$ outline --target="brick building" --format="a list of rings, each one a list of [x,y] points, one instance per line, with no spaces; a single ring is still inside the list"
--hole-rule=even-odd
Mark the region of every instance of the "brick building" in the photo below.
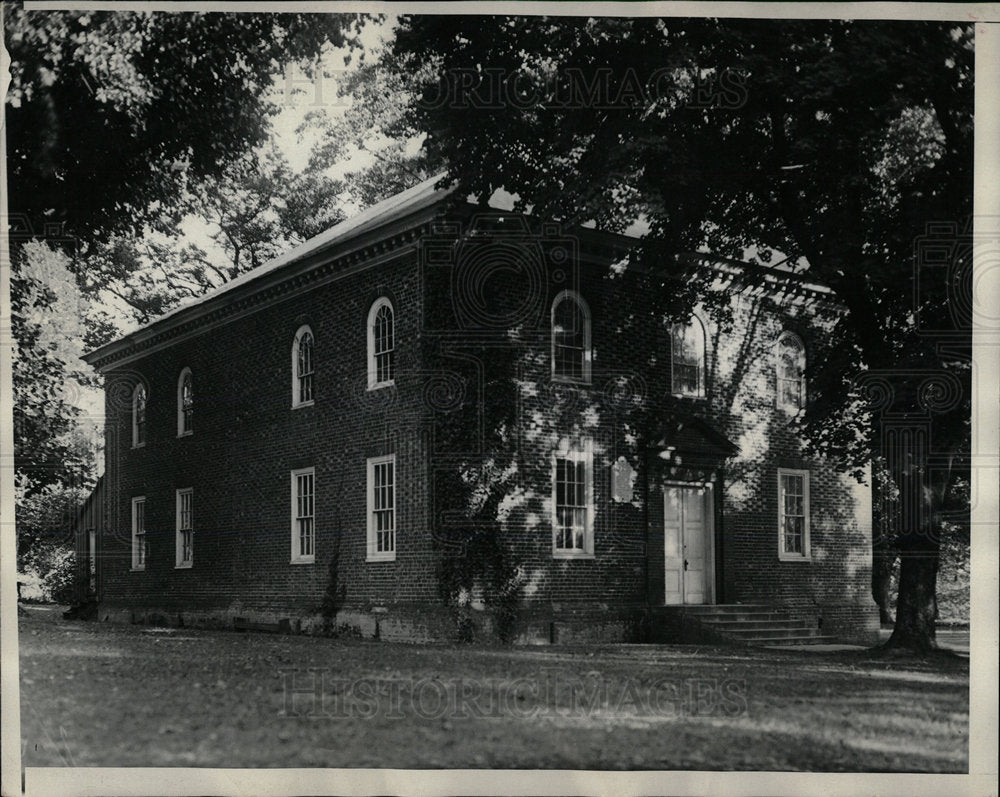
[[[695,606],[732,607],[734,622],[778,617],[839,638],[870,638],[878,619],[870,593],[870,490],[806,455],[789,423],[809,402],[803,368],[823,345],[838,308],[830,291],[787,272],[749,273],[750,266],[700,257],[683,261],[714,272],[732,323],[699,308],[686,317],[669,317],[657,288],[673,267],[643,269],[627,260],[635,239],[584,228],[569,230],[455,200],[431,180],[390,199],[230,283],[87,355],[106,378],[106,518],[98,544],[100,615],[107,618],[222,625],[264,623],[304,630],[317,627],[321,610],[380,638],[449,638],[460,629],[499,633],[503,606],[508,634],[525,641],[670,638],[690,631]],[[492,550],[489,568],[475,557]]]

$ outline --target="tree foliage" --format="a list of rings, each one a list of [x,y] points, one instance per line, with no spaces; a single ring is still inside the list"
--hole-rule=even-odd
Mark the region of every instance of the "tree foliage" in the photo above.
[[[287,165],[273,158],[263,163],[254,152],[270,135],[270,118],[278,109],[270,84],[288,63],[299,63],[308,73],[326,47],[353,44],[361,19],[358,15],[258,14],[28,11],[18,4],[3,4],[4,37],[11,59],[11,81],[6,97],[9,205],[12,222],[12,327],[17,346],[14,381],[17,473],[29,492],[57,483],[78,484],[90,466],[77,424],[80,413],[67,389],[78,383],[80,341],[93,348],[116,335],[122,319],[85,300],[116,294],[142,321],[251,267],[297,236],[310,236],[337,218],[316,208],[327,208],[331,185],[321,177],[290,177]],[[178,244],[180,218],[199,212],[211,223],[231,264],[222,274],[197,247]],[[44,250],[51,263],[53,246],[72,258],[62,265],[76,273],[76,284],[50,280],[35,268]],[[59,296],[59,284],[84,290],[71,304]],[[31,240],[45,238],[41,250]]]
[[[147,228],[144,235],[119,234],[93,246],[82,275],[87,292],[97,296],[106,292],[124,303],[138,321],[144,323],[186,300],[194,299],[265,263],[277,255],[331,227],[343,219],[339,196],[346,190],[343,183],[316,171],[294,172],[283,155],[273,145],[247,153],[228,164],[221,175],[187,187],[174,201],[174,222],[161,232]],[[189,224],[195,224],[200,235],[192,236]]]
[[[17,248],[16,252],[21,264],[12,276],[11,304],[13,337],[16,342],[13,373],[15,460],[21,490],[30,495],[48,486],[59,484],[75,486],[84,485],[93,466],[93,452],[80,424],[83,420],[80,397],[83,391],[94,384],[94,378],[83,370],[81,340],[84,336],[80,307],[83,301],[68,265],[69,257],[45,243],[34,241]]]
[[[339,101],[345,106],[342,113],[334,115],[319,111],[308,114],[303,127],[318,132],[319,140],[311,153],[309,171],[320,171],[335,167],[345,168],[345,182],[348,200],[363,208],[402,191],[430,177],[442,167],[441,159],[419,145],[424,137],[422,132],[409,130],[405,120],[406,111],[415,100],[422,84],[434,75],[428,66],[401,69],[389,50],[380,57],[342,75],[337,88]]]
[[[409,136],[424,130],[429,157],[445,162],[462,195],[489,196],[502,186],[535,214],[621,230],[641,217],[650,225],[638,256],[662,264],[681,251],[708,250],[720,255],[800,270],[834,289],[847,310],[832,334],[839,344],[809,365],[811,405],[799,424],[810,450],[859,475],[868,461],[883,469],[889,499],[896,495],[893,545],[904,553],[895,641],[921,649],[933,645],[933,596],[940,514],[968,469],[970,320],[962,305],[968,302],[968,222],[972,209],[973,29],[965,24],[691,19],[410,16],[402,19],[392,56],[403,74],[432,63],[434,72],[400,124]],[[947,460],[943,468],[887,450],[888,413],[929,423],[933,446]],[[921,246],[930,240],[949,251],[944,276],[930,271]],[[929,278],[938,280],[935,290],[918,290]],[[920,509],[909,511],[913,494]]]
[[[269,90],[272,80],[286,63],[300,62],[308,69],[325,47],[352,42],[359,17],[323,14],[261,14],[133,12],[29,11],[11,4],[5,7],[5,36],[11,59],[11,82],[7,96],[10,210],[36,228],[46,223],[65,224],[64,231],[84,241],[101,241],[113,233],[140,233],[146,224],[156,225],[186,185],[223,174],[232,161],[265,142],[277,106]]]

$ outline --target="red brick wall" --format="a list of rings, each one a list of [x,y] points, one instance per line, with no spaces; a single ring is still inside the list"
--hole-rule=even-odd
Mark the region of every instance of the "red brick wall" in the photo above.
[[[412,251],[394,261],[280,301],[130,363],[108,374],[108,476],[113,503],[109,520],[116,541],[105,547],[105,599],[168,608],[241,606],[251,609],[306,613],[317,610],[328,583],[328,565],[340,533],[341,584],[349,602],[359,604],[433,598],[423,491],[426,456],[418,431],[422,409],[419,383],[398,377],[396,387],[367,392],[365,324],[371,303],[380,295],[390,295],[395,307],[397,368],[400,375],[418,369],[421,298]],[[366,458],[393,452],[397,454],[397,561],[366,563]],[[315,467],[316,551],[315,564],[290,564],[290,470]],[[315,405],[291,409],[290,353],[295,332],[308,323],[315,336]],[[174,569],[175,488],[194,487],[195,543],[194,565],[190,570]],[[130,498],[145,494],[149,557],[145,572],[130,572]],[[193,436],[176,437],[176,381],[183,367],[192,368],[196,403]],[[143,448],[131,449],[129,395],[136,376],[143,377],[148,387],[147,442]]]
[[[432,368],[471,374],[488,372],[510,357],[515,363],[519,388],[516,428],[517,487],[502,529],[523,570],[525,602],[566,610],[584,604],[611,606],[663,602],[662,480],[696,475],[670,472],[670,464],[643,450],[656,428],[656,421],[675,410],[700,416],[737,447],[734,457],[692,463],[716,479],[717,600],[729,602],[773,602],[813,610],[838,628],[871,620],[869,488],[835,472],[830,465],[804,457],[800,440],[789,427],[789,417],[777,407],[773,344],[783,329],[797,331],[812,355],[824,344],[834,310],[826,298],[780,299],[759,293],[731,297],[734,327],[723,334],[708,314],[701,314],[707,325],[707,391],[704,399],[679,399],[671,395],[669,323],[653,285],[659,280],[633,271],[610,279],[606,265],[583,265],[571,272],[547,259],[540,287],[542,313],[522,321],[513,337],[507,329],[461,322],[444,278],[425,280],[428,308],[437,308],[429,340],[447,341],[428,355]],[[592,559],[559,560],[551,552],[551,452],[560,436],[583,433],[594,440],[595,555]],[[554,297],[571,283],[578,287],[592,314],[593,379],[588,387],[555,385],[550,378],[548,310]],[[809,562],[778,562],[777,468],[809,469],[812,555]],[[499,298],[491,311],[502,318],[511,303],[528,302],[515,292],[524,272],[513,269],[503,273],[482,267],[481,279],[495,297],[515,297],[506,304]],[[611,464],[623,453],[638,473],[632,502],[611,501]],[[485,341],[506,352],[495,357],[476,348]],[[448,457],[434,458],[434,468],[449,468]],[[435,524],[448,524],[432,511]]]
[[[108,441],[109,527],[117,533],[103,546],[105,599],[114,603],[176,610],[212,607],[303,614],[316,611],[329,581],[327,566],[339,541],[339,575],[347,606],[358,608],[439,602],[435,565],[439,544],[452,533],[436,487],[462,463],[478,462],[497,440],[490,425],[488,380],[514,369],[516,403],[503,445],[514,454],[516,487],[504,505],[501,532],[523,574],[523,601],[536,609],[622,608],[663,600],[662,482],[668,465],[645,450],[658,421],[677,408],[700,416],[738,447],[737,454],[713,468],[717,479],[718,596],[728,602],[774,601],[823,611],[843,626],[870,613],[870,516],[863,491],[822,464],[806,460],[784,414],[776,409],[772,343],[789,324],[812,350],[823,343],[824,321],[797,305],[779,306],[768,297],[734,297],[736,326],[724,335],[709,323],[708,396],[698,401],[670,396],[669,324],[650,277],[632,271],[609,279],[606,258],[577,256],[585,242],[549,236],[530,290],[523,270],[480,274],[489,305],[476,308],[475,280],[455,283],[452,264],[429,263],[426,249],[278,301],[150,354],[108,374]],[[594,558],[554,560],[551,525],[551,451],[558,438],[580,432],[594,439]],[[576,286],[589,305],[592,319],[593,379],[588,387],[554,386],[550,378],[549,309],[555,294]],[[365,459],[394,451],[397,455],[397,558],[393,563],[366,563]],[[809,468],[811,474],[812,562],[778,562],[777,467]],[[370,393],[366,390],[365,321],[372,301],[389,294],[396,309],[397,387]],[[316,468],[316,564],[290,565],[289,472],[308,465]],[[315,333],[315,406],[291,410],[290,350],[295,331],[307,322]],[[195,488],[195,567],[174,569],[174,490]],[[150,558],[145,572],[130,573],[130,497],[145,494]],[[176,379],[184,366],[192,367],[196,398],[195,435],[176,438]],[[149,390],[147,445],[131,450],[128,396],[139,374]],[[623,454],[638,473],[631,502],[611,501],[611,465]],[[516,316],[516,324],[489,323]],[[568,261],[554,251],[576,252]]]

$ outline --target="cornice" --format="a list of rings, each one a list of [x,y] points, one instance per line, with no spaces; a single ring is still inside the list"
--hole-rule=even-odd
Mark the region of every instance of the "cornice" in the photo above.
[[[208,297],[201,302],[179,310],[176,314],[150,324],[86,355],[84,360],[103,372],[238,319],[274,304],[296,297],[317,287],[365,270],[386,264],[414,250],[418,239],[429,227],[429,218],[388,235],[384,228],[377,231],[376,239],[369,242],[351,241],[347,250],[337,254],[326,251],[313,253],[231,291]]]

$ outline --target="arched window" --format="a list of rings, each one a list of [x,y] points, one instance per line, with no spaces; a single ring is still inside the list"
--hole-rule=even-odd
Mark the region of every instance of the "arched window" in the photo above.
[[[193,381],[191,369],[186,367],[182,371],[179,377],[177,389],[177,432],[178,436],[190,435],[193,431]]]
[[[574,292],[566,290],[556,296],[551,311],[552,361],[552,378],[560,380],[589,383],[591,376],[591,322],[589,310],[583,298]]]
[[[302,326],[296,333],[293,344],[291,355],[292,381],[292,407],[307,406],[312,404],[314,400],[314,386],[313,382],[314,374],[314,336],[309,326]]]
[[[775,354],[776,386],[776,401],[779,408],[795,412],[805,407],[806,389],[804,374],[806,363],[805,348],[801,339],[793,332],[785,331],[778,337]]]
[[[147,396],[146,387],[141,383],[134,388],[132,399],[132,443],[133,447],[144,446],[146,438],[146,416]]]
[[[705,330],[700,320],[693,315],[686,324],[674,324],[671,331],[672,393],[677,396],[694,397],[701,397],[705,395]]]
[[[368,315],[367,326],[368,374],[368,388],[373,389],[394,384],[394,314],[392,305],[387,298],[382,297],[373,304]]]

